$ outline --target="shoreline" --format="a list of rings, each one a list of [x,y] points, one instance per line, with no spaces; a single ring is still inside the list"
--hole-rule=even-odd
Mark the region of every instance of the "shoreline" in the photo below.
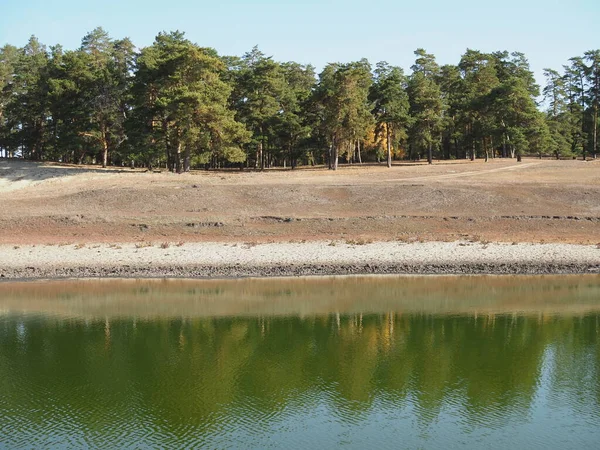
[[[24,280],[82,278],[197,278],[204,279],[227,278],[386,274],[459,275],[486,274],[494,275],[539,274],[600,274],[600,248],[596,245],[459,242],[417,242],[413,243],[391,242],[357,243],[316,241],[300,243],[198,243],[159,245],[127,243],[123,244],[69,245],[60,246],[50,245],[0,246],[0,280]]]

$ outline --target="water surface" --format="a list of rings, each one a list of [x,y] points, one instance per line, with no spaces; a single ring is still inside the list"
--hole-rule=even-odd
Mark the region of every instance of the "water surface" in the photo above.
[[[600,443],[600,276],[566,276],[562,277],[353,277],[304,279],[201,281],[95,281],[0,283],[0,447],[53,448],[76,447],[130,448],[185,447],[230,448],[542,448],[591,448]]]

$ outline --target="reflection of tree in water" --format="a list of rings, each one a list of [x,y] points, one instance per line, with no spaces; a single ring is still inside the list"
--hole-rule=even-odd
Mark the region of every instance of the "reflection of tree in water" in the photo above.
[[[600,359],[600,347],[598,343],[600,328],[600,315],[577,317],[567,325],[555,318],[555,327],[561,329],[561,339],[554,340],[549,346],[548,370],[550,375],[550,385],[551,395],[549,400],[551,405],[555,407],[566,402],[583,414],[589,414],[597,421],[600,414],[598,407],[600,403],[600,370],[598,366]]]
[[[171,440],[192,428],[198,432],[226,427],[228,423],[250,424],[260,433],[289,408],[309,411],[324,405],[337,420],[352,422],[364,420],[374,409],[400,409],[410,404],[422,425],[431,424],[445,408],[463,416],[466,427],[525,419],[538,392],[542,370],[549,370],[551,398],[558,404],[568,394],[574,398],[580,410],[597,411],[600,405],[600,352],[598,344],[599,316],[567,317],[502,316],[362,315],[342,316],[161,320],[149,321],[119,320],[87,322],[36,318],[5,320],[0,325],[0,416],[17,411],[32,423],[41,423],[48,417],[76,422],[81,430],[95,430],[99,440],[103,433],[123,433],[123,422],[150,424]]]

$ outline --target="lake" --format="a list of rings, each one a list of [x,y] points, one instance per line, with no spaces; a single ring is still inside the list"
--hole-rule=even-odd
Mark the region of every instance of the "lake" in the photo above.
[[[225,280],[103,280],[0,283],[0,448],[159,448],[424,448],[428,449],[591,448],[600,443],[600,275],[572,276],[393,276]]]

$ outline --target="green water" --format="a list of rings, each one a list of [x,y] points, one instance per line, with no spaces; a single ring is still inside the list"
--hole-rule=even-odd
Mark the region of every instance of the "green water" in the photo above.
[[[572,448],[596,448],[600,440],[600,277],[386,277],[301,280],[80,282],[0,284],[0,447],[7,448],[315,448]]]

